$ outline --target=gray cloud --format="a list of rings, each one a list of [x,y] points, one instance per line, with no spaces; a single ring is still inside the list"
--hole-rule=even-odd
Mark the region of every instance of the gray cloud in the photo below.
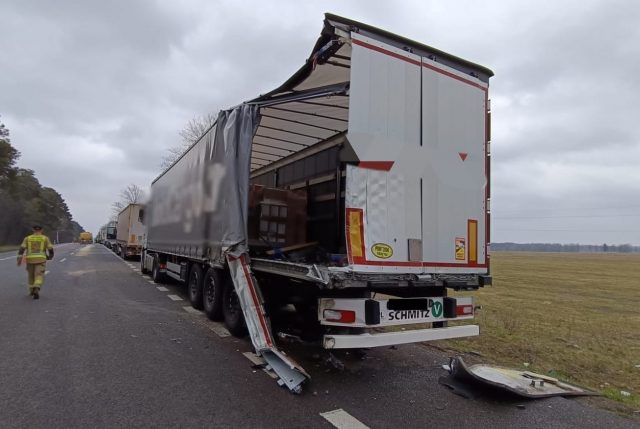
[[[160,161],[167,148],[176,144],[180,128],[192,117],[226,108],[278,86],[302,65],[320,31],[324,12],[328,11],[366,22],[490,67],[497,73],[491,82],[493,126],[492,152],[493,166],[493,241],[531,241],[640,243],[640,203],[634,203],[640,193],[640,132],[637,127],[640,61],[640,28],[636,23],[640,5],[630,0],[565,2],[544,4],[527,2],[442,2],[328,1],[320,4],[292,1],[238,3],[191,0],[187,2],[14,1],[0,3],[0,115],[12,133],[12,141],[23,154],[20,165],[35,170],[41,182],[63,193],[77,221],[93,231],[109,217],[109,206],[121,188],[132,182],[147,187],[159,172]]]

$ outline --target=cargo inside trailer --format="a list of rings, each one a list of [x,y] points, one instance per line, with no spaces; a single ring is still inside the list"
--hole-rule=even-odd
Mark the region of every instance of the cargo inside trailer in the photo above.
[[[280,167],[253,177],[251,181],[249,209],[249,232],[251,253],[255,256],[266,256],[286,259],[295,262],[308,262],[321,263],[329,265],[346,263],[344,212],[344,171],[340,161],[341,139],[336,137],[334,146],[306,156],[297,156]],[[282,192],[273,192],[276,188]]]

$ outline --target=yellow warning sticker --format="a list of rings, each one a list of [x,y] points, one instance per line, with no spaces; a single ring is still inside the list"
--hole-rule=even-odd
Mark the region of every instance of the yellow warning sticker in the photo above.
[[[382,243],[376,243],[371,247],[371,251],[377,258],[386,259],[390,258],[393,254],[393,250],[392,247],[386,244]]]
[[[455,242],[455,259],[458,260],[466,260],[466,255],[465,238],[456,237]]]

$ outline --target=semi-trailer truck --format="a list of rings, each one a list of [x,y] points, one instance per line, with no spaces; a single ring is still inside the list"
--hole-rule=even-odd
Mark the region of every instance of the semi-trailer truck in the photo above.
[[[146,238],[140,268],[159,283],[167,276],[186,284],[192,306],[203,310],[213,320],[223,320],[233,335],[249,334],[254,346],[289,389],[298,393],[308,374],[278,349],[276,339],[284,337],[318,344],[326,349],[365,348],[479,335],[477,324],[450,326],[449,322],[474,318],[473,297],[448,297],[448,290],[472,290],[489,285],[490,117],[488,83],[493,71],[434,48],[346,18],[326,14],[322,33],[305,64],[279,88],[220,113],[215,124],[151,185],[151,197],[145,209]],[[396,329],[422,323],[419,329]]]
[[[115,252],[124,259],[140,256],[142,247],[142,241],[144,233],[144,227],[141,221],[143,206],[142,204],[128,204],[118,215],[116,231],[116,237]]]
[[[105,238],[103,244],[108,248],[115,251],[116,247],[117,227],[117,221],[111,221],[106,225],[105,234]]]
[[[104,243],[104,242],[106,238],[106,232],[107,226],[105,225],[103,225],[99,230],[95,237],[95,243],[101,244]]]

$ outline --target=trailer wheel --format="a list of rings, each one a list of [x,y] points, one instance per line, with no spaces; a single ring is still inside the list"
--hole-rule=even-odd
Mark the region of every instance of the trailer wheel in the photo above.
[[[188,281],[188,293],[190,302],[193,308],[201,310],[203,307],[203,277],[202,270],[198,264],[193,264],[190,271]]]
[[[229,281],[224,285],[223,296],[223,303],[222,307],[225,324],[231,334],[236,337],[244,337],[247,333],[247,329],[242,310],[233,282]]]
[[[160,272],[158,257],[154,256],[153,260],[152,271],[152,280],[156,283],[162,283],[164,279],[164,275]]]
[[[210,267],[205,274],[203,282],[203,306],[205,313],[210,320],[217,321],[223,319],[222,309],[223,287],[222,281],[217,269]]]

